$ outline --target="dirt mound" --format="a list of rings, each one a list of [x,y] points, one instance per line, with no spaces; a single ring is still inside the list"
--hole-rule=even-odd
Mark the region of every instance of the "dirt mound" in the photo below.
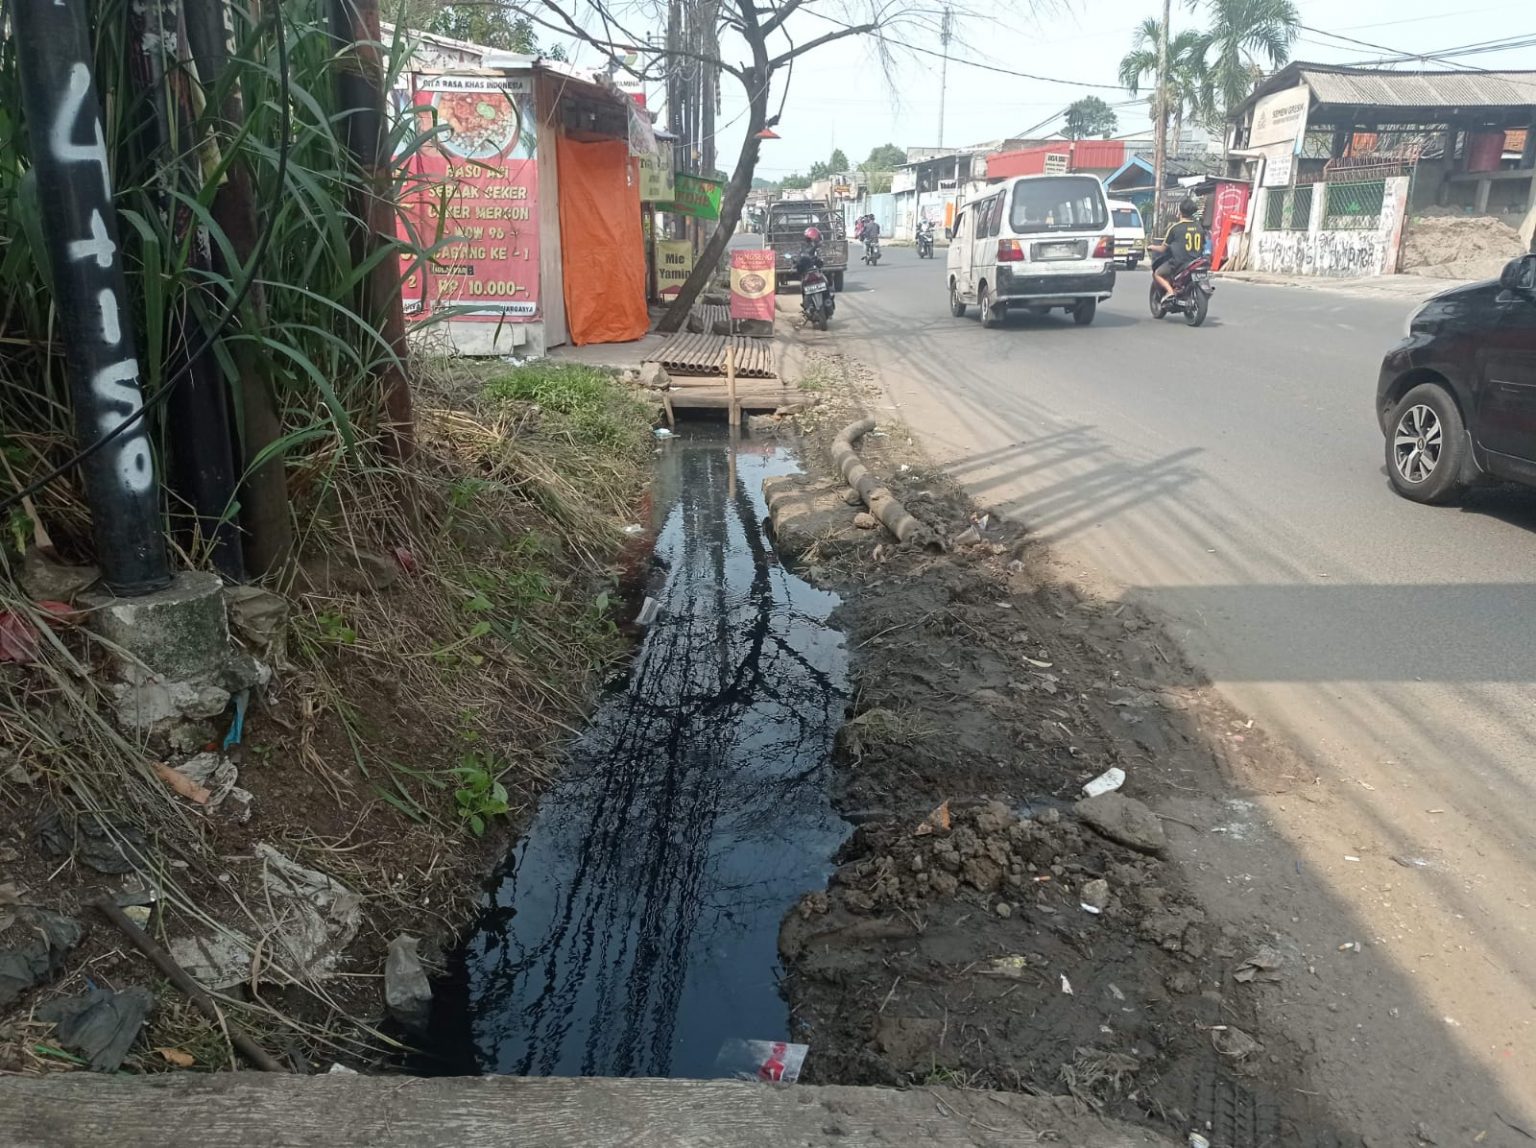
[[[1423,215],[1412,218],[1406,228],[1401,265],[1403,272],[1432,278],[1463,279],[1496,278],[1506,262],[1524,253],[1524,244],[1514,227],[1500,219],[1488,216],[1444,215]]]

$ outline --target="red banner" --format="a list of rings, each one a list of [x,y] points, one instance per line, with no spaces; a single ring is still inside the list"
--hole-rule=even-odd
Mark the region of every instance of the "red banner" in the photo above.
[[[733,320],[762,320],[773,322],[775,315],[775,253],[768,249],[752,250],[735,250],[731,254],[731,296],[730,313]]]
[[[420,130],[435,135],[413,158],[414,177],[402,203],[402,231],[416,231],[414,242],[435,248],[427,267],[407,265],[404,288],[408,315],[451,310],[454,321],[515,322],[534,320],[539,314],[539,228],[536,135],[530,80],[525,77],[416,75],[413,105]]]

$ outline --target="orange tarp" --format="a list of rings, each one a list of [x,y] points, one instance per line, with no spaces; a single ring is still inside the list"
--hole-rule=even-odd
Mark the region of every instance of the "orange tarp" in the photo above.
[[[642,337],[650,327],[645,297],[645,264],[638,182],[633,175],[625,141],[582,143],[560,136],[557,142],[560,223],[565,305],[571,342],[577,345],[634,341]]]

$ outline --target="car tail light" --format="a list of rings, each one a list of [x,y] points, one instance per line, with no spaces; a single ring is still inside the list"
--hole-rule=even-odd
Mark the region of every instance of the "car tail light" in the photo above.
[[[1013,239],[1003,239],[998,242],[997,254],[996,258],[998,262],[1015,262],[1024,260],[1024,252],[1020,243]]]
[[[1104,235],[1099,238],[1093,252],[1093,258],[1112,258],[1114,250],[1114,237],[1109,235]]]

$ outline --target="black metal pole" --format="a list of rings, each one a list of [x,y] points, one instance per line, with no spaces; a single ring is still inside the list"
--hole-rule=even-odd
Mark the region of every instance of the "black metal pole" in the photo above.
[[[38,190],[47,258],[51,266],[78,439],[85,448],[138,412],[143,399],[114,208],[100,104],[91,72],[85,0],[16,0],[11,9],[22,96]],[[83,462],[86,496],[90,506],[98,561],[108,587],[122,595],[139,595],[166,585],[170,579],[159,509],[159,486],[147,427],[140,423]]]
[[[235,509],[238,475],[235,465],[228,391],[194,315],[185,308],[171,319],[172,349],[167,362],[188,372],[166,402],[173,523],[189,545],[196,540],[206,547],[215,569],[230,582],[246,580]],[[172,54],[184,51],[186,42],[179,0],[138,0],[130,6],[131,45],[129,75],[141,95],[147,126],[137,135],[149,164],[159,167],[160,207],[176,243],[186,242],[188,265],[205,283],[213,261],[207,230],[172,193],[177,188],[196,195],[203,188],[184,129],[195,117],[190,108],[189,76]],[[204,288],[210,315],[218,309],[212,294]],[[187,361],[195,344],[203,347],[197,358]]]

